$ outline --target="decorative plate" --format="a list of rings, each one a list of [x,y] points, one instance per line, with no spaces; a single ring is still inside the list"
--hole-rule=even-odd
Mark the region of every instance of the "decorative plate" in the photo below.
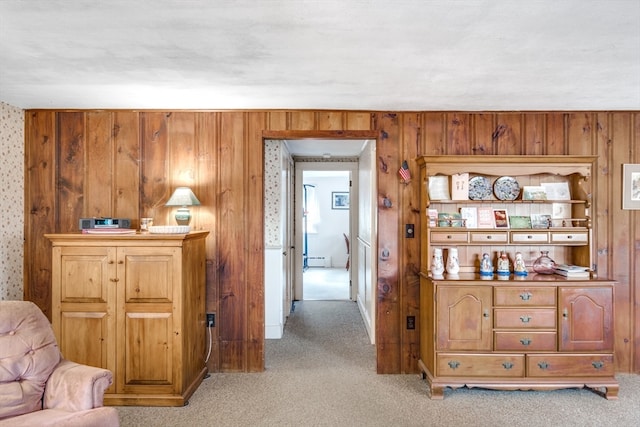
[[[520,187],[516,179],[508,176],[504,176],[497,179],[494,184],[493,188],[495,196],[500,200],[515,200],[519,196],[520,192]]]
[[[483,176],[476,176],[469,179],[469,199],[474,200],[487,200],[491,199],[492,192],[491,188],[491,184],[489,179]]]

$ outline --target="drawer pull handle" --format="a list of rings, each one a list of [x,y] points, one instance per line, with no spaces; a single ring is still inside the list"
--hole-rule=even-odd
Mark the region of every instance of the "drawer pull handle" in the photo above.
[[[529,301],[531,299],[532,295],[531,293],[527,292],[520,294],[520,296],[521,300],[525,301]]]
[[[604,362],[600,361],[594,361],[593,363],[592,361],[592,366],[596,369],[602,369],[604,366]]]
[[[527,235],[527,239],[533,239],[533,236],[531,235]]]
[[[532,318],[531,317],[527,315],[524,315],[520,317],[521,321],[524,323],[529,323]]]
[[[509,362],[505,362],[502,364],[504,368],[505,369],[509,370],[513,368],[513,363]]]
[[[491,237],[493,236],[490,235],[486,236],[487,241],[488,240],[491,240],[493,238]]]
[[[519,341],[523,344],[521,345],[527,346],[531,344],[532,340],[527,338],[524,338]]]
[[[573,238],[573,236],[572,235],[568,235],[567,238],[569,240]]]
[[[539,362],[538,364],[539,368],[544,370],[548,368],[549,367],[548,363],[547,363],[543,361],[544,362]]]
[[[451,235],[447,235],[447,239],[451,239],[454,237]]]
[[[455,370],[460,364],[460,362],[451,360],[453,361],[449,361],[448,364],[450,368]]]

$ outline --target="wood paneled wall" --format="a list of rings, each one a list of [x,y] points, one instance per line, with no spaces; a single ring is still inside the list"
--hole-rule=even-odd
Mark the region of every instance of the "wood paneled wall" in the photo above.
[[[207,240],[207,310],[217,314],[212,356],[209,363],[210,371],[251,372],[264,370],[263,138],[377,138],[378,207],[377,360],[378,373],[401,373],[418,372],[419,330],[405,330],[406,316],[419,316],[419,239],[404,239],[404,223],[416,224],[416,234],[420,235],[419,182],[402,183],[397,172],[403,159],[407,159],[414,177],[419,173],[414,160],[419,155],[570,154],[592,154],[599,155],[597,175],[598,200],[593,209],[597,224],[596,244],[599,276],[617,279],[615,315],[617,371],[640,372],[640,280],[637,267],[640,263],[640,212],[621,210],[622,163],[640,163],[640,112],[569,112],[525,113],[302,111],[71,111],[27,110],[25,124],[25,299],[35,301],[50,317],[51,251],[43,233],[77,231],[79,218],[94,216],[125,217],[129,218],[154,217],[156,224],[172,224],[171,210],[163,205],[176,186],[191,186],[203,204],[193,210],[192,228],[212,231]]]

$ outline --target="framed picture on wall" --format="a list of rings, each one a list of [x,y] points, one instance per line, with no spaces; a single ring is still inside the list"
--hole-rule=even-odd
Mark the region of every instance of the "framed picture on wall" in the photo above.
[[[332,209],[349,209],[350,205],[349,194],[348,192],[332,192]]]
[[[636,210],[640,209],[640,164],[623,164],[623,209],[629,209]]]

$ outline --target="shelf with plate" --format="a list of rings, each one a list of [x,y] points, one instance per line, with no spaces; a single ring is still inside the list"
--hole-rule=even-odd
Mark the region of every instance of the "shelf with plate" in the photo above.
[[[486,252],[495,258],[500,251],[509,251],[511,259],[516,251],[522,252],[529,268],[543,249],[549,251],[551,257],[559,262],[587,266],[594,271],[591,237],[593,233],[591,212],[593,204],[592,184],[596,158],[592,156],[425,156],[418,159],[423,187],[422,208],[426,215],[439,215],[442,220],[424,221],[422,245],[422,272],[429,274],[431,253],[434,247],[438,246],[445,251],[452,245],[458,245],[460,269],[467,272],[477,271],[480,257]],[[493,222],[470,220],[452,221],[447,218],[458,218],[463,209],[477,211],[476,218],[495,215],[497,211],[503,211],[505,224],[501,227],[496,226],[495,218],[490,218]],[[542,188],[557,197],[538,199],[539,193],[525,193],[525,189]],[[463,188],[462,194],[455,191],[456,187]],[[474,179],[481,183],[473,186]]]
[[[422,194],[420,317],[420,367],[427,382],[432,398],[443,398],[445,388],[480,387],[507,390],[545,390],[585,386],[604,391],[605,398],[616,399],[619,385],[614,377],[613,350],[613,290],[615,282],[597,277],[592,239],[595,224],[590,214],[596,203],[594,179],[596,156],[424,156],[419,159]],[[548,256],[558,264],[584,265],[591,274],[580,279],[540,273],[537,260]],[[512,267],[505,275],[492,268],[489,275],[484,274],[485,253],[498,265],[502,264],[502,254],[507,253],[512,266],[517,251],[524,260],[525,272],[517,275]],[[431,271],[432,256],[436,265],[452,248],[458,258],[456,274],[437,274]],[[532,200],[522,200],[526,188]],[[488,214],[493,223],[487,226]]]

